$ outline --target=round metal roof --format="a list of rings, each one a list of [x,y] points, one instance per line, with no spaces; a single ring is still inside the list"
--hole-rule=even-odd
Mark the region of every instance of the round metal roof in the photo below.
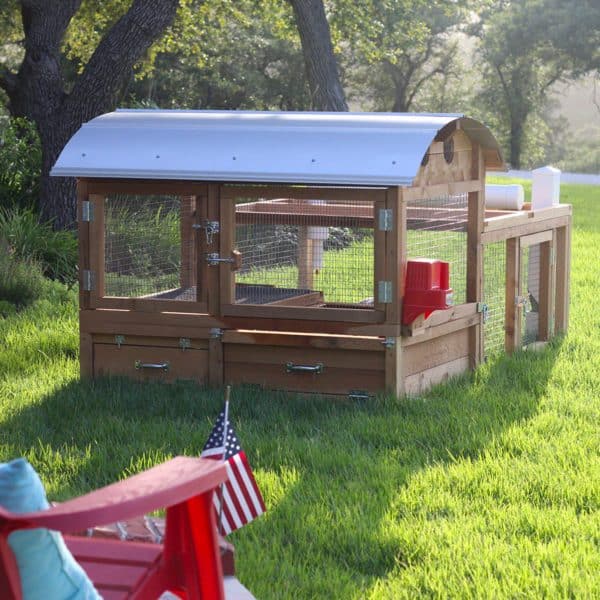
[[[453,122],[471,138],[483,146],[487,170],[505,170],[497,141],[485,126],[460,114],[280,112],[157,110],[116,110],[85,123],[66,145],[52,170],[50,175],[97,178],[164,179],[210,181],[306,183],[360,185],[410,185],[417,174],[424,154],[440,130]]]

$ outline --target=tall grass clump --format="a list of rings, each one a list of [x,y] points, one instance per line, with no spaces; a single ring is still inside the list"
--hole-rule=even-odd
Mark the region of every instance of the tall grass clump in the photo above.
[[[20,259],[14,256],[10,251],[7,243],[0,240],[0,316],[6,316],[14,312],[15,310],[29,305],[41,295],[44,285],[44,278],[40,266],[34,262]]]
[[[54,231],[49,223],[40,223],[33,209],[23,208],[10,209],[0,209],[0,239],[4,239],[11,251],[14,257],[26,262],[35,262],[40,266],[44,275],[52,279],[58,280],[72,286],[77,280],[76,266],[78,253],[76,236],[70,231]]]

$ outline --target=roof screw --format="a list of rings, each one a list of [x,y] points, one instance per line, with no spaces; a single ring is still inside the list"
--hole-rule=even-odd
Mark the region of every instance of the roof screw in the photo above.
[[[84,157],[86,156],[86,153],[82,153],[81,156]]]
[[[312,163],[315,163],[316,161],[315,157],[314,159],[313,157],[311,160]]]
[[[395,165],[396,163],[395,159],[393,162],[392,160],[392,164]]]
[[[160,156],[158,153],[156,156],[157,159],[161,157]]]
[[[235,161],[237,158],[236,156],[233,156],[232,159],[233,160]]]

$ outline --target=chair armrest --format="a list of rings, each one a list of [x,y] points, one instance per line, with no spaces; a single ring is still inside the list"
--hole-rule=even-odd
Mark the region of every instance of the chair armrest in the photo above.
[[[132,518],[158,509],[181,503],[192,497],[203,494],[215,488],[227,478],[226,467],[223,462],[208,459],[188,457],[177,457],[141,473],[87,494],[67,501],[43,511],[31,513],[11,513],[0,508],[0,516],[10,522],[9,529],[43,527],[67,533],[81,531],[94,526]]]

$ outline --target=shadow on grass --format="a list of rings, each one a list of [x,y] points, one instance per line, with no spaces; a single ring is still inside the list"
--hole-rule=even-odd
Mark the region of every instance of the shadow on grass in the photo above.
[[[255,523],[233,535],[238,550],[240,578],[261,598],[350,597],[409,560],[393,540],[379,527],[397,494],[413,475],[428,466],[479,456],[489,443],[514,424],[527,420],[536,412],[561,346],[557,339],[543,352],[501,357],[476,372],[436,388],[418,400],[381,398],[360,403],[278,393],[243,387],[233,390],[231,417],[265,493],[269,512]],[[105,379],[94,382],[75,381],[17,413],[6,425],[5,446],[32,457],[47,482],[57,478],[62,464],[47,457],[72,455],[73,468],[57,487],[56,500],[86,491],[177,454],[199,454],[222,404],[222,390],[205,390],[184,382],[168,386],[135,383],[120,379]]]

